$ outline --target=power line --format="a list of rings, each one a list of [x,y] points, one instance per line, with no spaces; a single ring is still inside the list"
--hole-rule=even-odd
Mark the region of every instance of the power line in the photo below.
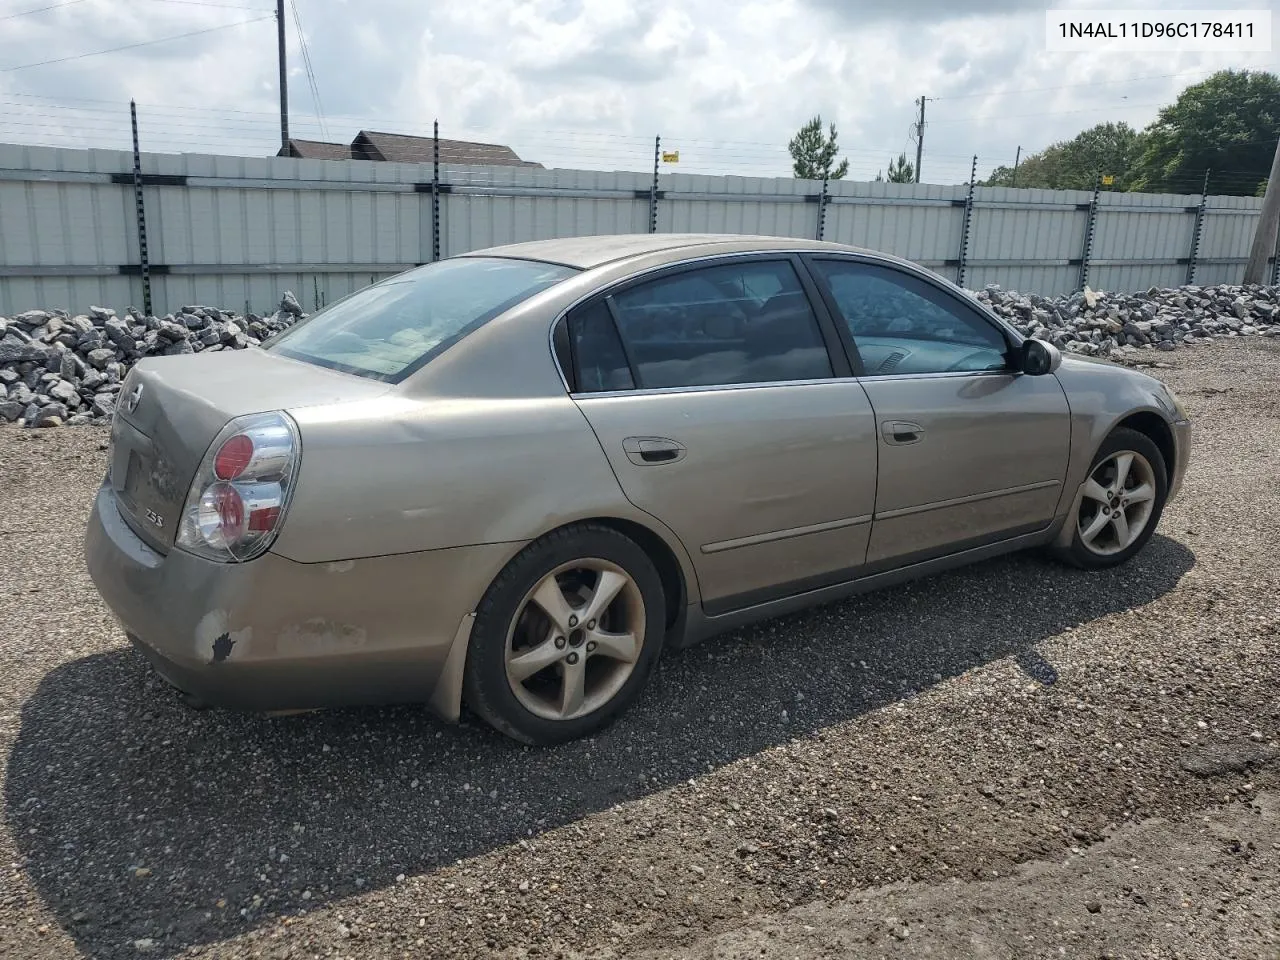
[[[275,123],[275,114],[264,111],[238,111],[172,106],[165,107],[142,104],[140,119],[144,124],[163,117],[166,129],[185,127],[206,132],[265,137]],[[535,145],[570,148],[579,153],[607,148],[619,154],[625,151],[639,152],[641,146],[648,152],[647,139],[598,131],[566,131],[550,130],[512,131],[500,138]],[[707,138],[671,138],[695,158],[701,153],[717,158],[789,163],[789,153],[783,145],[759,141],[723,140]],[[18,108],[28,107],[33,112],[26,114],[10,112],[9,116],[34,116],[36,111],[77,114],[77,123],[114,127],[119,115],[116,110],[57,103],[41,103],[38,107],[15,100],[0,99],[0,104]],[[854,163],[878,163],[897,155],[899,149],[887,143],[876,148],[862,147],[841,151]],[[353,116],[344,118],[326,117],[327,124],[336,119],[347,119],[355,126],[368,127],[369,119]],[[932,155],[939,160],[950,158],[967,162],[972,154],[938,153]],[[298,126],[303,129],[317,122],[299,117]],[[479,131],[478,139],[494,139],[494,134]],[[419,127],[415,124],[401,128],[408,132]],[[24,97],[29,95],[10,93],[4,96]]]
[[[316,111],[316,115],[323,137],[328,140],[328,131],[326,126],[323,108],[305,34],[295,0],[290,0],[290,5],[298,36],[300,46],[303,57],[305,70]]]
[[[0,68],[0,73],[12,72],[41,66],[57,64],[176,40],[189,38],[246,24],[254,23],[271,18],[270,16],[262,16],[172,36],[139,42],[98,51],[9,67]]]
[[[43,7],[21,11],[3,16],[0,16],[0,21],[10,20],[19,17],[37,14],[54,9],[84,2],[84,0],[62,0],[62,2],[47,5]]]
[[[512,130],[498,138],[541,144],[572,146],[605,144],[651,152],[652,136],[593,130],[578,130],[563,128],[545,128],[537,130]],[[140,103],[141,118],[144,122],[158,115],[171,115],[181,119],[208,118],[207,127],[232,125],[255,126],[276,125],[279,112],[218,107],[197,107],[186,104]],[[676,133],[664,135],[664,139],[690,150],[699,147],[716,151],[732,151],[736,155],[754,154],[761,159],[766,154],[786,160],[790,156],[785,145],[775,142],[681,136]],[[359,129],[377,129],[377,125],[398,125],[400,135],[430,136],[430,124],[418,118],[372,117],[347,114],[326,114],[326,124],[343,123]],[[71,106],[78,103],[100,104],[118,109],[123,107],[123,101],[90,98],[52,97],[6,90],[4,96],[54,102],[39,109],[80,110],[92,113],[94,108]],[[896,155],[899,149],[887,143],[877,148],[862,147],[846,149],[840,152],[855,161],[860,157],[871,163]],[[951,154],[930,151],[934,159],[953,159],[967,171],[972,152]],[[495,134],[464,129],[450,134],[449,139],[494,139]],[[298,117],[296,124],[302,128],[315,121]],[[116,110],[97,110],[114,118]],[[23,106],[11,101],[2,101],[14,106]]]
[[[578,130],[563,128],[547,128],[534,131],[515,130],[506,138],[570,144],[583,140],[593,140],[634,145],[650,153],[653,136],[594,130]],[[205,114],[225,119],[223,123],[276,123],[279,112],[244,110],[222,107],[197,107],[186,104],[146,103],[141,105],[144,119],[158,113],[171,112],[180,116],[184,114]],[[739,147],[754,148],[789,157],[786,145],[774,142],[682,136],[677,132],[664,134],[664,139],[683,145],[705,145],[715,149]],[[371,124],[399,125],[403,131],[419,131],[422,136],[430,136],[430,124],[420,118],[406,118],[382,116],[372,117],[347,114],[327,114],[327,123],[342,121],[361,129],[375,129]],[[91,98],[55,97],[7,91],[3,95],[55,102],[57,109],[90,109],[68,106],[73,103],[92,103],[122,108],[124,101]],[[887,144],[879,148],[853,148],[840,151],[851,156],[859,155],[878,158],[895,153],[895,148]],[[972,153],[931,153],[931,157],[963,160],[966,170]],[[463,130],[456,134],[451,134],[450,139],[465,139],[476,131]],[[272,118],[271,120],[235,119],[236,117],[255,118]],[[312,121],[300,119],[301,125]]]
[[[248,6],[237,4],[229,4],[210,2],[210,0],[152,0],[152,2],[160,2],[209,7],[217,9],[240,10],[245,10],[255,12],[264,13],[268,12],[265,8],[254,6]],[[73,2],[78,2],[78,0],[73,0]]]

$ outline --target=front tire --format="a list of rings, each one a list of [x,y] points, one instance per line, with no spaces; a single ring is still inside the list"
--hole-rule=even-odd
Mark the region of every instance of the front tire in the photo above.
[[[659,574],[644,550],[615,529],[595,524],[579,524],[550,533],[526,546],[499,574],[477,607],[464,678],[464,697],[469,707],[499,731],[523,743],[544,746],[579,738],[601,730],[629,707],[643,689],[661,651],[665,628],[665,600]]]
[[[1168,495],[1167,469],[1161,451],[1150,438],[1135,430],[1122,427],[1111,432],[1096,453],[1073,515],[1066,521],[1074,526],[1071,547],[1058,553],[1061,559],[1084,569],[1104,569],[1126,562],[1143,548],[1155,531]]]

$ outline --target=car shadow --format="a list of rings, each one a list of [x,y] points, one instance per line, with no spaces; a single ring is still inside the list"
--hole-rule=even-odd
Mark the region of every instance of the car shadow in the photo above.
[[[639,705],[597,737],[550,750],[523,749],[474,722],[451,727],[416,707],[340,711],[281,718],[187,709],[127,648],[78,660],[50,672],[25,704],[6,773],[5,814],[24,869],[54,914],[84,952],[97,957],[134,956],[136,939],[151,939],[162,954],[224,939],[291,913],[489,851],[905,698],[978,665],[1011,656],[1036,682],[1056,683],[1058,674],[1034,646],[1072,626],[1149,603],[1169,591],[1194,564],[1194,555],[1179,542],[1156,535],[1142,554],[1121,568],[1093,574],[1063,568],[1030,554],[1008,557],[739,630],[666,657]]]

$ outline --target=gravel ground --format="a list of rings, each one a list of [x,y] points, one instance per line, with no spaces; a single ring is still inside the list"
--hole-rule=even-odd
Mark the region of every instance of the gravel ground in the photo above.
[[[186,710],[125,646],[82,569],[80,533],[103,462],[103,429],[0,430],[0,741],[5,751],[0,835],[0,957],[553,957],[1082,956],[1275,957],[1280,951],[1280,813],[1280,571],[1280,341],[1236,339],[1158,355],[1198,424],[1191,473],[1148,548],[1126,567],[1099,575],[1067,570],[1030,555],[1008,558],[743,630],[667,658],[639,707],[600,737],[548,751],[525,750],[473,723],[451,728],[416,707],[273,718]]]

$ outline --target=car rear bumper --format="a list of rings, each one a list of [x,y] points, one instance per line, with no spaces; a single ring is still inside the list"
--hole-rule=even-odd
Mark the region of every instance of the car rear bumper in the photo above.
[[[121,517],[109,485],[99,489],[85,534],[87,568],[98,590],[130,638],[168,682],[206,704],[252,710],[286,710],[373,703],[436,701],[446,665],[460,669],[461,658],[449,656],[459,641],[465,645],[472,610],[491,581],[519,544],[494,544],[328,563],[303,564],[269,553],[244,564],[215,563],[175,548],[162,556],[137,537]]]
[[[1180,420],[1173,423],[1175,455],[1175,464],[1172,476],[1169,483],[1168,498],[1170,501],[1179,494],[1189,462],[1192,431],[1190,420]]]

